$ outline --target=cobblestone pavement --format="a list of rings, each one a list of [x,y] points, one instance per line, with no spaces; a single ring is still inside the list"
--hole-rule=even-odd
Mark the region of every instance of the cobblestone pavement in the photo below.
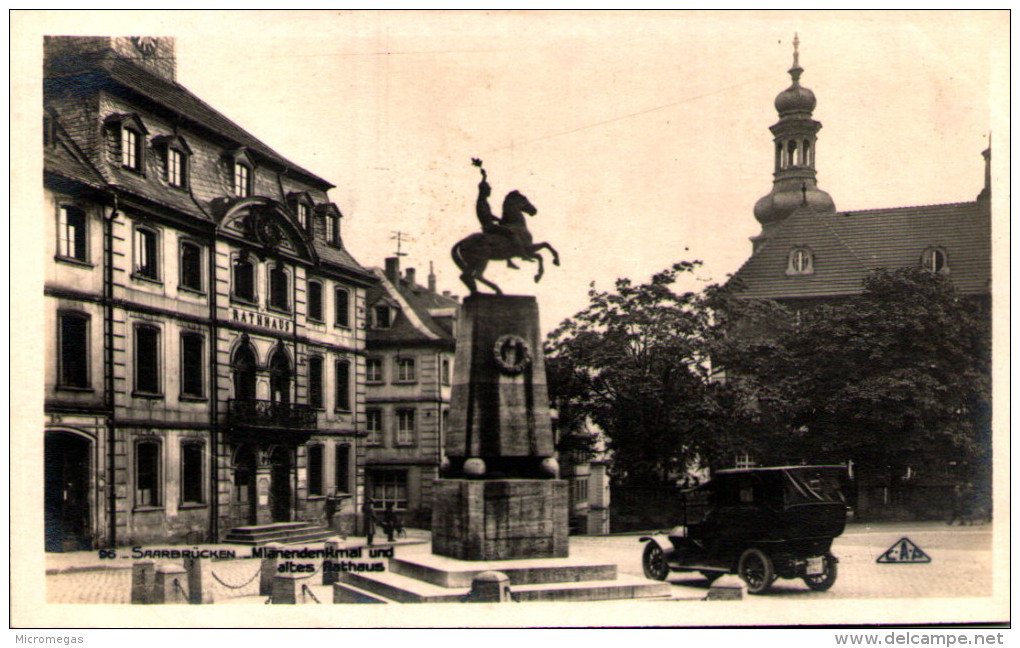
[[[838,581],[829,592],[812,592],[799,580],[778,580],[769,596],[787,598],[810,597],[839,599],[946,597],[982,597],[992,595],[992,526],[949,527],[941,523],[901,523],[897,524],[851,525],[834,543],[833,552],[840,560]],[[131,560],[117,561],[119,568],[112,568],[109,561],[98,561],[95,551],[72,554],[47,554],[47,600],[51,603],[130,604]],[[203,560],[203,579],[216,604],[242,603],[261,604],[267,598],[258,594],[259,559],[239,558],[250,555],[250,549],[244,547],[237,550],[238,560]],[[642,575],[639,535],[571,537],[571,554],[589,557],[594,561],[616,563],[621,574]],[[876,559],[902,537],[908,537],[933,559],[928,564],[878,564]],[[701,598],[708,590],[707,582],[698,574],[677,574],[670,576],[676,598]],[[323,605],[332,602],[331,588],[321,586],[321,575],[317,573],[302,581]],[[412,532],[411,539],[420,541],[428,537],[425,532]],[[341,546],[357,546],[361,539],[351,538]],[[312,596],[306,593],[303,602],[315,604]]]

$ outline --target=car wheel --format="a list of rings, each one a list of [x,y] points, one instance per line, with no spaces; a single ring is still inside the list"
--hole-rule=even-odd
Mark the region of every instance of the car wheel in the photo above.
[[[824,570],[822,574],[811,576],[804,576],[803,580],[808,587],[814,591],[826,591],[832,587],[836,580],[838,574],[837,563],[834,557],[830,553],[824,557]]]
[[[771,559],[762,550],[755,548],[746,550],[740,557],[738,565],[738,574],[747,586],[748,594],[762,594],[770,588],[775,578],[774,568]]]
[[[662,581],[665,581],[668,576],[670,571],[665,554],[660,546],[655,541],[648,541],[644,550],[642,563],[645,576],[650,579]]]

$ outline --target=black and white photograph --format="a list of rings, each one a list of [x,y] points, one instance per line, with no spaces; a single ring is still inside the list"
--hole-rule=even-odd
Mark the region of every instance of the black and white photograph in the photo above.
[[[1009,11],[610,11],[471,10],[11,11],[11,628],[818,628],[828,643],[943,643],[951,627],[972,643],[1003,643],[991,628],[1010,624],[1009,387]]]

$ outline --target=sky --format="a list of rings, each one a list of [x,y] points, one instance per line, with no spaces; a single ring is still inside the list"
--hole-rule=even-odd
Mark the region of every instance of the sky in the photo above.
[[[702,260],[702,269],[681,287],[696,290],[732,275],[751,253],[750,238],[761,230],[752,213],[754,202],[771,189],[773,99],[789,85],[793,35],[799,33],[802,82],[819,100],[813,117],[821,122],[816,159],[819,187],[831,194],[839,211],[974,200],[983,183],[982,151],[995,124],[1008,119],[1008,15],[1003,13],[716,12],[464,12],[118,12],[115,32],[107,19],[86,12],[67,33],[170,35],[177,38],[178,81],[280,153],[336,185],[330,195],[345,216],[341,229],[347,247],[364,266],[379,266],[396,251],[395,231],[404,233],[402,266],[416,268],[421,282],[433,263],[440,288],[466,295],[448,251],[456,241],[478,229],[473,208],[480,176],[470,158],[484,159],[497,214],[504,194],[519,189],[539,210],[528,222],[535,241],[547,241],[561,252],[562,267],[548,265],[542,282],[534,284],[532,264],[515,271],[493,263],[485,275],[509,293],[537,295],[545,330],[586,306],[589,283],[608,290],[619,276],[641,281],[678,260]],[[995,131],[995,143],[1008,147],[1008,126]]]

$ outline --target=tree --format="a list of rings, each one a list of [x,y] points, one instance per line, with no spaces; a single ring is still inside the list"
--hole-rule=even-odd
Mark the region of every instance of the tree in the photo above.
[[[678,293],[671,289],[679,274],[693,272],[699,262],[681,262],[653,276],[651,282],[635,286],[629,279],[617,279],[614,292],[589,291],[590,305],[549,334],[546,352],[551,395],[560,406],[561,420],[566,412],[567,427],[589,421],[602,430],[612,456],[611,471],[617,482],[633,485],[665,484],[681,476],[699,459],[701,449],[715,427],[710,423],[718,407],[713,397],[705,341],[712,320],[700,296],[692,292]]]
[[[772,430],[762,436],[765,461],[826,461],[852,459],[857,465],[916,469],[953,460],[974,467],[988,465],[991,396],[989,319],[979,304],[961,297],[946,277],[914,269],[875,272],[866,279],[862,296],[822,305],[798,314],[771,302],[743,302],[724,292],[715,295],[713,305],[725,314],[713,334],[712,355],[726,366],[738,401],[753,402],[758,415]]]

